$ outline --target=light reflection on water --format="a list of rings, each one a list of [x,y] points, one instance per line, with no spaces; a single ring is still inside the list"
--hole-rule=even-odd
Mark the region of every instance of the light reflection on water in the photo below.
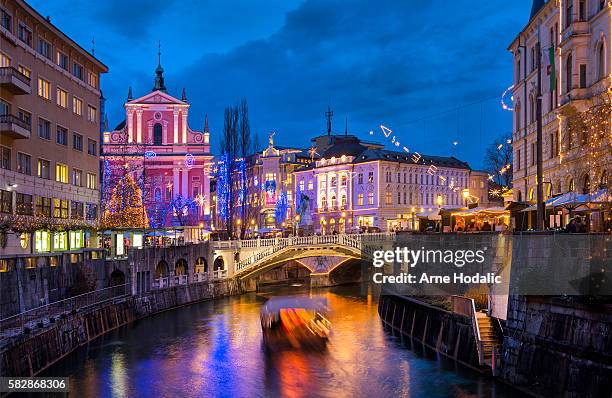
[[[95,341],[85,350],[81,350],[45,373],[49,376],[70,376],[71,396],[78,397],[279,397],[299,398],[304,397],[461,397],[503,398],[519,396],[517,392],[462,368],[447,360],[437,360],[432,353],[419,354],[404,347],[399,340],[384,331],[377,313],[377,300],[363,293],[358,285],[313,291],[312,295],[326,296],[331,311],[332,335],[326,352],[308,352],[290,351],[268,354],[262,349],[259,310],[263,300],[253,295],[248,295],[192,305],[136,322]]]

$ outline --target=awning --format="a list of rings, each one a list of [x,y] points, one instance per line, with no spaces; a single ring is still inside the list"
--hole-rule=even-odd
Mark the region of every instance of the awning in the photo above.
[[[510,211],[505,208],[506,207],[500,206],[491,207],[487,208],[483,207],[475,207],[477,208],[463,210],[451,213],[452,216],[460,216],[464,217],[468,216],[481,215],[497,216],[504,215],[509,215]]]
[[[416,214],[416,216],[422,218],[426,218],[429,220],[441,220],[442,217],[439,215],[440,209],[435,209],[431,210],[422,212]]]

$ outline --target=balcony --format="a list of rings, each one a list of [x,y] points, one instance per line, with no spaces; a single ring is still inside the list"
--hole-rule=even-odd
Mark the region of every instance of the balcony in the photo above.
[[[30,124],[24,121],[13,115],[0,115],[0,133],[5,134],[10,137],[16,139],[25,139],[30,138],[31,134],[31,128]]]
[[[577,36],[586,35],[590,35],[589,24],[587,21],[578,21],[580,20],[571,22],[563,31],[562,34],[562,45],[572,38]]]
[[[13,67],[0,67],[0,87],[4,88],[16,95],[31,94],[31,89],[30,78],[25,76]]]

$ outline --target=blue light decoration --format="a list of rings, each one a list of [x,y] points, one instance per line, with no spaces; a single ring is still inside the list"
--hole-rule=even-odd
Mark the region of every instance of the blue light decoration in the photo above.
[[[272,206],[276,204],[278,199],[277,200],[276,193],[276,181],[274,180],[266,180],[265,183],[265,202],[267,206]]]
[[[282,191],[278,196],[276,200],[275,211],[275,217],[277,223],[281,223],[285,221],[287,215],[287,211],[289,206],[286,192]]]
[[[241,216],[244,216],[243,212],[243,208],[242,204],[245,203],[247,194],[246,184],[247,180],[246,167],[246,163],[244,159],[239,159],[237,163],[237,167],[240,178],[240,182],[238,196],[239,201],[237,202],[240,204],[239,209]]]
[[[230,204],[229,195],[230,177],[228,172],[227,163],[228,158],[227,154],[222,154],[219,158],[218,167],[216,168],[217,188],[217,214],[226,224],[229,219],[229,202]]]
[[[156,157],[156,153],[157,152],[153,151],[148,150],[150,151],[145,151],[144,154],[145,159],[151,159]]]

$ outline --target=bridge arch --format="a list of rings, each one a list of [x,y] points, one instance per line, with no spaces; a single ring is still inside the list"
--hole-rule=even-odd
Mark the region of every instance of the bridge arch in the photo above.
[[[183,258],[180,258],[175,264],[174,274],[177,276],[180,275],[187,275],[188,271],[188,265],[187,261]]]
[[[157,264],[155,270],[155,277],[156,279],[160,278],[167,277],[169,273],[169,269],[168,264],[165,260],[160,260]]]
[[[224,256],[219,256],[214,260],[213,265],[213,269],[214,271],[223,270],[225,269],[225,261],[223,257]]]
[[[116,269],[110,274],[111,280],[111,286],[117,286],[122,285],[126,283],[126,280],[124,272],[118,269]]]

